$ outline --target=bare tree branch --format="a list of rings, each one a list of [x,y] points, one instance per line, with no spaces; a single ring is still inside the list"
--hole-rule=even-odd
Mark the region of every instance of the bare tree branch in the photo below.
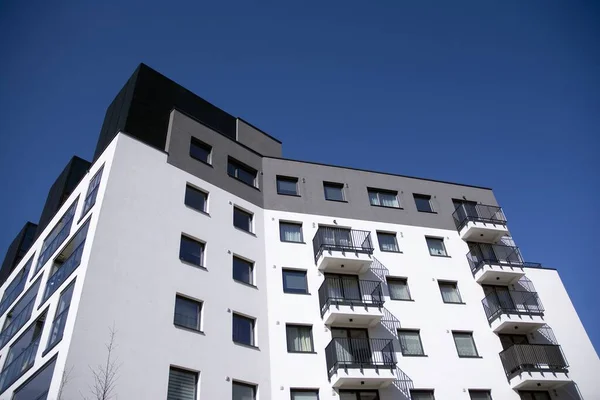
[[[107,353],[106,361],[104,365],[99,365],[94,368],[90,367],[93,378],[93,383],[88,387],[93,400],[109,400],[113,398],[119,371],[121,365],[118,362],[118,357],[115,356],[116,342],[115,340],[117,332],[113,323],[113,326],[109,328],[109,341],[105,345]],[[88,398],[83,396],[84,399],[88,400]]]

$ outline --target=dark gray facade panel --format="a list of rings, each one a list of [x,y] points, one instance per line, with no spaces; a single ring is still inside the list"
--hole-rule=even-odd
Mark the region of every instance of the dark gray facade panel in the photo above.
[[[282,157],[282,146],[281,142],[273,138],[250,124],[239,118],[237,120],[237,141],[251,148],[264,156],[275,157]]]
[[[37,225],[31,222],[27,222],[17,235],[8,248],[1,267],[0,268],[0,286],[4,283],[8,277],[30,248],[34,241]]]

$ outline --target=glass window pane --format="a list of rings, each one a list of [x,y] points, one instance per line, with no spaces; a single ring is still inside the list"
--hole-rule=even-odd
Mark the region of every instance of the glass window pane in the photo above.
[[[12,400],[29,400],[33,399],[38,400],[46,400],[47,397],[55,366],[56,358],[44,367],[41,371],[35,375],[35,377],[17,389],[15,391]]]
[[[180,259],[187,262],[191,263],[195,265],[202,266],[203,264],[203,253],[204,245],[201,243],[195,240],[185,236],[181,236],[180,249]]]
[[[399,250],[395,234],[392,234],[377,232],[377,235],[380,246],[380,250],[383,251],[398,252]]]
[[[344,201],[343,191],[343,187],[342,185],[332,184],[324,184],[324,188],[325,196],[326,200]]]
[[[244,211],[234,207],[234,226],[247,232],[251,232],[252,224],[252,215]]]
[[[290,389],[291,396],[291,400],[319,400],[318,397],[318,390],[295,389],[294,389]]]
[[[212,147],[192,137],[190,148],[190,156],[196,159],[205,163],[210,164],[210,155]]]
[[[233,279],[239,281],[249,284],[253,285],[253,265],[252,263],[242,259],[234,256],[233,259]]]
[[[491,400],[491,395],[489,390],[470,390],[469,392],[471,400]]]
[[[419,331],[398,331],[398,335],[402,354],[405,355],[424,355],[423,350],[420,338]]]
[[[200,317],[201,303],[196,302],[196,301],[179,296],[176,297],[174,323],[177,325],[189,328],[191,329],[200,330]]]
[[[206,193],[205,193],[188,185],[186,187],[185,198],[184,203],[188,206],[199,211],[206,212],[206,201],[207,197]]]
[[[453,334],[455,343],[457,348],[458,355],[466,357],[477,357],[478,355],[473,339],[472,334],[470,333],[458,333],[454,332]]]
[[[412,390],[410,391],[411,395],[411,400],[434,400],[434,395],[433,391],[425,390]]]
[[[290,293],[303,294],[308,293],[307,283],[306,276],[306,271],[288,270],[283,270],[283,287],[285,293]]]
[[[378,197],[378,192],[374,191],[368,191],[369,199],[371,205],[379,206],[383,205],[380,202],[379,195]]]
[[[441,283],[440,281],[439,285],[442,297],[445,303],[461,303],[462,301],[459,294],[457,287],[455,283]]]
[[[256,387],[251,385],[244,384],[236,382],[233,382],[232,385],[233,392],[232,397],[233,400],[255,400]]]
[[[300,224],[280,222],[280,240],[286,242],[296,242],[300,243],[303,242],[302,231],[302,225]]]
[[[409,290],[408,285],[406,280],[396,279],[389,279],[387,280],[390,296],[390,298],[394,300],[409,300],[411,299]]]
[[[288,350],[288,352],[313,352],[312,333],[312,326],[287,325],[286,327]]]
[[[278,194],[297,195],[297,179],[289,178],[277,177],[277,190]]]
[[[237,314],[233,314],[233,323],[232,338],[234,342],[245,344],[250,346],[254,346],[254,326],[255,322],[254,320]]]
[[[429,196],[423,195],[419,195],[415,194],[414,197],[415,203],[418,211],[425,212],[433,212],[433,211],[430,200],[432,198]]]
[[[197,380],[198,374],[194,372],[183,370],[177,368],[171,367],[169,375],[168,387],[167,400],[196,400],[197,384]]]
[[[443,241],[443,239],[426,237],[426,240],[430,254],[430,255],[439,256],[445,256],[447,255]]]

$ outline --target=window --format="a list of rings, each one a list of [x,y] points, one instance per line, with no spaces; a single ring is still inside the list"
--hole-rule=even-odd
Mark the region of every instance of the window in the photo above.
[[[390,252],[399,252],[399,249],[395,233],[376,232],[378,238],[380,249],[381,251]]]
[[[390,295],[390,299],[395,300],[412,300],[411,297],[408,285],[406,278],[396,278],[388,277],[386,278]]]
[[[414,194],[413,195],[418,212],[419,211],[422,212],[426,212],[433,213],[434,211],[431,204],[431,196],[428,195]]]
[[[41,400],[46,399],[51,383],[56,361],[56,356],[51,361],[44,366],[21,386],[15,390],[12,400],[26,400],[37,399]]]
[[[420,334],[418,330],[398,330],[398,334],[400,345],[401,351],[403,356],[423,356],[424,352],[420,338]]]
[[[233,255],[233,279],[239,282],[245,283],[250,285],[254,285],[253,266],[255,265],[251,262],[243,259]]]
[[[398,191],[390,191],[381,189],[367,188],[370,203],[372,206],[376,206],[392,208],[400,208],[397,196]]]
[[[298,190],[297,186],[298,182],[298,178],[278,176],[276,178],[277,192],[278,194],[285,195],[298,196]]]
[[[204,192],[189,185],[186,185],[184,204],[191,208],[201,212],[207,213],[207,202],[208,194]]]
[[[234,342],[250,346],[255,346],[254,330],[255,326],[255,320],[235,313],[233,313],[233,321],[232,338]]]
[[[69,284],[69,286],[61,293],[52,325],[48,342],[47,349],[50,349],[60,342],[62,338],[69,310],[75,284],[75,280]]]
[[[479,357],[474,341],[473,336],[471,332],[452,332],[454,340],[457,350],[459,357]]]
[[[491,394],[490,390],[469,390],[470,399],[473,400],[492,400]]]
[[[302,223],[298,223],[284,222],[280,221],[280,240],[283,242],[290,242],[303,243],[302,227]]]
[[[39,287],[40,287],[41,278],[38,278],[36,282],[32,285],[29,288],[25,293],[8,312],[1,332],[0,333],[0,349],[5,346],[24,325],[28,322],[30,317],[31,317]]]
[[[291,399],[292,400],[319,400],[318,391],[319,390],[313,389],[290,389]]]
[[[448,282],[440,281],[438,282],[442,298],[444,303],[456,303],[460,304],[462,301],[460,294],[458,290],[456,282]]]
[[[98,190],[102,175],[103,169],[103,165],[93,177],[90,182],[87,191],[86,196],[83,207],[82,213],[82,217],[86,215],[89,210],[94,206],[96,199]]]
[[[446,250],[444,244],[443,239],[441,238],[426,237],[426,240],[428,247],[430,255],[435,256],[447,256]]]
[[[202,162],[211,165],[211,159],[212,147],[209,145],[193,137],[192,136],[190,147],[190,156],[195,159]]]
[[[182,235],[180,243],[180,251],[179,256],[181,260],[194,265],[201,267],[203,267],[203,263],[205,244],[186,236]]]
[[[282,269],[283,279],[283,285],[284,293],[301,294],[308,294],[306,271],[298,270]]]
[[[550,395],[549,392],[545,391],[523,391],[519,390],[518,393],[520,397],[521,400],[552,400]]]
[[[256,400],[256,393],[257,389],[256,385],[252,385],[234,381],[232,383],[232,400]]]
[[[170,367],[169,374],[167,400],[195,400],[197,392],[198,373],[174,367]]]
[[[345,202],[345,200],[343,191],[344,185],[340,183],[324,182],[323,184],[324,188],[325,200]]]
[[[340,400],[380,400],[378,390],[339,390]]]
[[[174,320],[174,325],[198,331],[201,331],[201,315],[202,303],[182,296],[176,296]]]
[[[313,348],[312,331],[312,326],[294,325],[286,325],[287,343],[287,348],[288,352],[295,353],[310,353],[314,352]]]
[[[62,217],[57,224],[48,235],[44,241],[41,250],[35,272],[37,273],[46,262],[50,259],[53,254],[69,235],[77,203],[76,199]]]
[[[33,255],[25,264],[21,270],[17,273],[11,283],[7,287],[2,296],[0,304],[0,315],[1,317],[4,313],[12,304],[16,299],[24,290],[27,279],[28,274],[32,264]]]
[[[435,400],[434,395],[434,391],[432,390],[410,390],[411,400]]]
[[[257,176],[257,170],[243,164],[229,157],[228,164],[228,175],[249,185],[257,188],[256,180]]]
[[[253,228],[252,230],[253,215],[250,213],[240,209],[234,206],[233,217],[233,223],[235,227],[248,232],[252,234]]]

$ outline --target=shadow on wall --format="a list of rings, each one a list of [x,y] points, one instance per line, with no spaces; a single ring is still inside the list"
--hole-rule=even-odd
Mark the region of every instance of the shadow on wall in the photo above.
[[[551,391],[554,396],[561,399],[576,400],[583,400],[583,398],[576,383],[572,382]]]
[[[369,270],[372,274],[373,275],[383,283],[387,282],[385,277],[389,275],[389,271],[377,258],[373,257],[373,261]]]

